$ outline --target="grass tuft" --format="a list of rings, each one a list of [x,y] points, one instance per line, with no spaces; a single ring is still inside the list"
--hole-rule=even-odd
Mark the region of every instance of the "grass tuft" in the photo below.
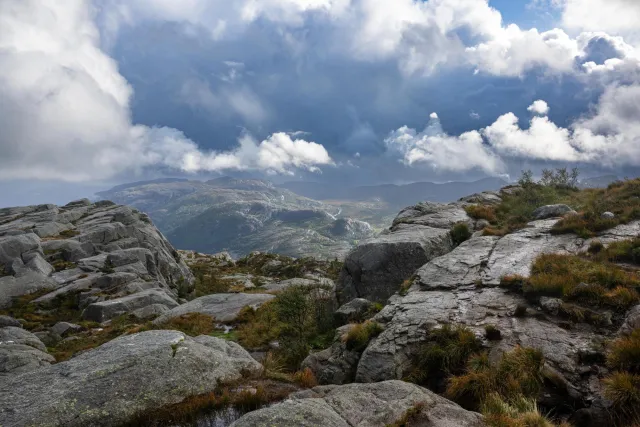
[[[371,340],[380,334],[383,330],[382,326],[374,320],[368,320],[363,323],[353,325],[343,339],[348,350],[359,352],[363,351]]]

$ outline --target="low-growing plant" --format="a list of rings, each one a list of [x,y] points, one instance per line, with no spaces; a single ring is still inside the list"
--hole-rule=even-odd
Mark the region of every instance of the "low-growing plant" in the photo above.
[[[345,346],[350,350],[359,352],[363,351],[371,340],[372,339],[380,334],[383,330],[382,326],[374,320],[368,320],[362,323],[353,325],[344,338]]]
[[[478,220],[483,219],[491,223],[495,223],[497,220],[495,209],[494,207],[485,205],[481,205],[470,205],[465,207],[466,213],[472,218]]]
[[[470,238],[472,234],[467,223],[462,222],[456,224],[451,228],[450,233],[453,242],[455,246],[459,245]]]
[[[540,351],[532,348],[516,347],[512,351],[504,353],[499,363],[495,365],[489,364],[487,354],[483,353],[470,358],[465,372],[456,376],[452,376],[449,380],[446,392],[447,397],[470,409],[478,409],[490,395],[496,394],[501,398],[508,400],[516,399],[521,397],[530,398],[535,398],[541,389],[543,382],[542,370],[544,359]]]
[[[496,393],[492,393],[485,401],[482,406],[481,411],[484,416],[484,422],[487,427],[556,427],[556,425],[539,412],[535,399],[521,396],[506,400]],[[563,423],[559,427],[568,427],[568,424]]]
[[[633,331],[629,336],[619,338],[615,340],[610,344],[609,351],[607,358],[607,364],[611,369],[627,371],[636,374],[640,374],[640,328]]]
[[[420,416],[426,405],[424,402],[418,402],[413,405],[406,410],[399,419],[389,424],[384,427],[406,427],[410,426],[412,422],[417,421]]]
[[[604,248],[604,246],[600,240],[592,240],[589,245],[588,252],[592,254],[597,254],[601,252]]]
[[[425,386],[437,392],[442,390],[446,387],[445,380],[450,376],[462,373],[470,356],[480,351],[482,347],[482,343],[471,330],[462,326],[453,326],[446,324],[440,328],[436,328],[429,331],[425,342],[418,351],[413,363],[414,367],[408,376],[408,380]]]
[[[633,423],[640,423],[640,375],[627,372],[614,372],[604,380],[604,396],[611,401],[613,409],[612,413],[620,425],[630,425]]]
[[[317,380],[312,370],[308,367],[293,374],[293,378],[295,383],[304,388],[312,388],[318,385]]]
[[[166,329],[177,330],[191,336],[208,335],[213,333],[215,329],[215,323],[213,317],[202,313],[188,313],[177,317],[175,317],[159,325],[159,329]]]
[[[640,238],[636,238],[632,239],[614,242],[613,242],[602,252],[601,257],[609,261],[616,262],[624,262],[636,264],[640,264]]]

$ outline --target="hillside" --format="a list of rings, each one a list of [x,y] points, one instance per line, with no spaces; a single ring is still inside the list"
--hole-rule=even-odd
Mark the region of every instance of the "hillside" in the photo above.
[[[497,191],[474,194],[452,203],[419,203],[403,209],[380,235],[361,241],[342,263],[256,252],[234,261],[226,252],[214,255],[174,250],[144,213],[108,202],[77,201],[64,206],[45,205],[0,209],[0,287],[6,291],[0,301],[0,421],[1,425],[106,426],[214,425],[235,426],[304,425],[324,426],[365,425],[375,426],[432,425],[471,427],[536,426],[630,426],[640,421],[638,363],[640,341],[640,180],[618,181],[602,189],[579,190],[557,176],[545,184],[526,179]]]
[[[181,180],[142,182],[122,186],[97,194],[102,197],[135,207],[149,214],[158,227],[176,247],[208,253],[227,251],[237,258],[253,251],[264,251],[299,257],[312,256],[323,258],[342,258],[360,239],[372,237],[385,216],[390,214],[385,204],[327,204],[299,196],[287,190],[274,187],[271,182],[259,180],[241,180],[224,177],[206,182]],[[345,217],[342,212],[361,215],[362,220]]]

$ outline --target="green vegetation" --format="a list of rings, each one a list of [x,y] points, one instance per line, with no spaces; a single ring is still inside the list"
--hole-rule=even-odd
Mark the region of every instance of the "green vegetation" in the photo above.
[[[570,215],[562,219],[553,227],[552,232],[556,234],[574,233],[584,238],[592,237],[599,232],[640,218],[640,178],[612,183],[607,189],[588,189],[580,190],[576,188],[578,173],[576,169],[568,171],[565,167],[553,170],[543,170],[542,178],[538,182],[534,181],[530,171],[524,171],[518,182],[519,186],[512,194],[503,194],[501,204],[494,206],[471,205],[465,209],[471,218],[488,220],[491,225],[484,230],[484,235],[504,235],[523,228],[531,220],[533,211],[539,207],[552,204],[567,204],[577,211],[579,215]],[[613,219],[602,218],[603,212],[611,212],[615,215]]]
[[[437,392],[443,391],[445,387],[445,380],[452,375],[457,375],[462,373],[470,356],[480,351],[482,344],[472,331],[462,326],[445,325],[440,328],[429,331],[426,341],[421,347],[414,361],[414,368],[408,377],[409,381],[425,386]]]
[[[472,234],[467,223],[462,222],[456,224],[451,228],[450,233],[453,242],[455,246],[459,245],[470,238]]]
[[[538,350],[530,348],[516,347],[511,351],[503,354],[502,358],[497,365],[490,364],[486,352],[475,354],[468,359],[465,372],[450,378],[446,390],[446,396],[469,409],[479,409],[491,395],[496,394],[505,401],[510,402],[523,398],[530,399],[535,399],[542,388],[543,380],[542,369],[544,362],[543,354]]]
[[[202,313],[188,313],[171,319],[155,328],[153,329],[164,329],[177,330],[191,336],[208,335],[213,335],[215,331],[215,323],[213,317]]]
[[[603,248],[597,252],[598,256],[598,259],[618,263],[628,263],[640,265],[640,237],[628,240],[613,242],[605,249]]]
[[[51,264],[57,273],[64,270],[76,268],[77,266],[75,263],[66,261],[59,259],[60,260],[53,261]]]
[[[390,424],[387,424],[386,427],[406,427],[410,426],[412,422],[417,421],[421,413],[425,407],[425,402],[418,402],[409,408],[405,411],[401,418]]]
[[[625,426],[640,422],[640,328],[635,330],[628,336],[618,338],[610,344],[607,359],[607,366],[614,371],[604,381],[604,396],[612,402],[613,408],[612,413],[616,418],[617,425]]]
[[[359,352],[364,351],[371,339],[379,335],[383,330],[382,326],[374,320],[368,320],[362,323],[353,325],[344,338],[344,341],[347,349]]]
[[[532,398],[525,398],[521,396],[508,400],[504,400],[498,393],[492,393],[485,401],[482,406],[481,411],[484,416],[485,424],[490,427],[571,427],[568,423],[555,424],[542,415],[537,408],[536,400]]]
[[[326,348],[331,342],[335,332],[333,325],[334,304],[323,288],[298,287],[294,286],[287,289],[278,294],[275,299],[263,305],[256,310],[249,308],[244,309],[238,319],[238,339],[240,344],[247,348],[265,348],[273,341],[278,341],[280,347],[276,352],[290,369],[295,370],[312,348]]]
[[[626,308],[640,300],[639,296],[635,289],[640,285],[640,276],[635,272],[624,270],[614,264],[607,262],[601,262],[574,255],[548,254],[542,254],[534,262],[530,278],[525,280],[522,288],[525,294],[544,295],[562,297],[566,299],[584,302],[594,306],[605,305],[620,308]],[[514,282],[515,278],[504,278],[503,283]]]

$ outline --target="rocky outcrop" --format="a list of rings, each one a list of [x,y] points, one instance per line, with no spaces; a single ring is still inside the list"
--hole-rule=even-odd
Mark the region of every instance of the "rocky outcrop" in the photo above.
[[[334,318],[338,324],[343,325],[350,322],[360,322],[372,316],[375,304],[366,299],[360,298],[356,298],[338,308],[334,314]]]
[[[35,370],[48,366],[56,360],[48,353],[45,344],[35,335],[21,328],[12,326],[0,328],[0,379],[7,375],[18,374]]]
[[[341,327],[337,329],[332,346],[324,350],[318,352],[312,353],[302,362],[301,369],[309,368],[312,371],[320,384],[346,384],[354,381],[360,353],[347,348],[346,344],[342,340],[343,336],[354,326],[350,324]]]
[[[568,206],[564,204],[556,204],[554,205],[550,205],[542,206],[534,210],[532,214],[533,219],[537,220],[541,220],[551,218],[557,218],[562,217],[566,215],[578,213]]]
[[[192,339],[180,332],[172,331],[150,331],[121,337],[64,362],[17,376],[9,376],[0,381],[0,424],[10,426],[27,425],[50,426],[116,426],[135,421],[135,416],[152,409],[179,402],[189,396],[210,392],[223,383],[239,380],[244,375],[259,374],[262,368],[249,354],[236,344],[212,337],[199,337]]]
[[[246,414],[230,426],[235,427],[307,426],[320,427],[383,427],[399,421],[409,411],[415,413],[412,418],[416,425],[427,425],[435,427],[480,427],[484,425],[481,415],[463,409],[457,405],[421,387],[400,381],[388,381],[375,384],[353,384],[338,386],[321,386],[292,395],[290,400]]]
[[[275,295],[267,294],[255,294],[229,293],[227,294],[217,294],[207,295],[193,300],[174,308],[157,318],[153,323],[160,324],[182,315],[192,313],[199,313],[211,316],[218,322],[230,322],[236,319],[241,310],[246,307],[256,308],[268,301],[273,299]]]
[[[39,298],[38,302],[52,302],[58,297],[69,295],[77,296],[84,306],[122,297],[153,287],[162,288],[173,300],[192,291],[194,280],[193,276],[176,251],[151,223],[148,216],[128,207],[116,205],[107,201],[92,203],[87,200],[80,200],[63,206],[43,205],[0,209],[0,271],[5,273],[0,279],[0,308],[10,307],[14,297],[45,290],[53,291]]]
[[[139,309],[154,305],[162,305],[170,309],[178,306],[178,303],[160,288],[156,288],[142,291],[134,294],[123,297],[95,303],[91,304],[83,311],[82,315],[85,320],[89,320],[101,323],[121,315],[131,313]]]

